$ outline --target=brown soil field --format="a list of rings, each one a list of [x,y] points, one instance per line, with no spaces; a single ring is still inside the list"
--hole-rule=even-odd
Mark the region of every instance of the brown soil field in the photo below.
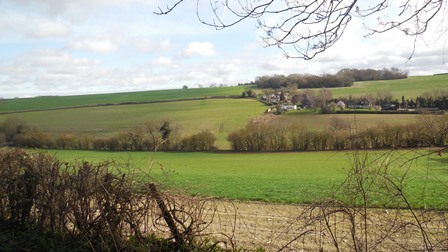
[[[448,213],[444,212],[377,209],[350,208],[321,205],[292,205],[208,199],[206,200],[194,199],[189,201],[187,205],[200,205],[201,210],[194,215],[201,219],[201,230],[197,235],[210,238],[223,248],[234,249],[255,250],[262,247],[265,251],[411,251],[448,251]]]

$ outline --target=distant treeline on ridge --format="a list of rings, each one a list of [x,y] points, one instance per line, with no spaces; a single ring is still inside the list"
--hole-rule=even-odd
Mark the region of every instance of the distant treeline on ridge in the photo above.
[[[407,78],[408,74],[407,72],[394,68],[385,68],[381,70],[369,69],[343,69],[334,74],[310,75],[312,74],[291,74],[287,76],[283,75],[274,75],[257,77],[254,83],[258,88],[271,88],[275,89],[290,86],[295,86],[298,88],[322,88],[345,87],[352,86],[355,81],[386,80],[399,79],[403,79]]]

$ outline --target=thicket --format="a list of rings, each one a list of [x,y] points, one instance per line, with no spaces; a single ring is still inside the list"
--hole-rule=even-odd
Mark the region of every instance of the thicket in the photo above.
[[[8,145],[20,147],[51,148],[93,150],[128,151],[155,151],[159,150],[166,151],[209,151],[215,149],[216,136],[210,130],[203,130],[193,135],[182,137],[180,128],[167,121],[148,122],[135,126],[128,131],[120,133],[110,137],[97,137],[86,135],[80,136],[70,133],[66,133],[55,137],[43,132],[21,120],[14,118],[8,118],[0,124],[0,145]]]
[[[362,129],[357,127],[355,122],[351,122],[345,121],[336,117],[333,117],[328,128],[321,131],[309,130],[304,126],[298,123],[293,123],[287,124],[274,121],[251,121],[244,128],[229,134],[228,139],[230,141],[232,149],[238,151],[304,151],[313,150],[317,151],[326,150],[374,149],[389,148],[410,148],[432,146],[437,147],[446,146],[448,135],[448,116],[440,116],[420,115],[416,122],[403,125],[392,125],[385,122],[380,122],[377,126]]]
[[[42,153],[32,153],[18,149],[1,148],[0,153],[0,251],[223,251],[209,240],[200,240],[197,236],[207,226],[203,219],[204,203],[193,199],[176,201],[171,197],[158,191],[152,179],[147,174],[111,161],[100,163],[79,162],[73,163],[62,162],[48,154]],[[169,230],[167,235],[161,238],[156,231]]]

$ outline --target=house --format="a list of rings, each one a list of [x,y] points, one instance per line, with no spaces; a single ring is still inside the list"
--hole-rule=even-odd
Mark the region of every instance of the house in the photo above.
[[[287,111],[290,110],[297,110],[297,105],[283,105],[282,108]]]

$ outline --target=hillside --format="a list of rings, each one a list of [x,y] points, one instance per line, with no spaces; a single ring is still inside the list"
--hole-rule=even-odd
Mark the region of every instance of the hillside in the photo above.
[[[180,89],[135,92],[103,94],[68,96],[50,96],[30,98],[26,98],[6,99],[0,102],[0,113],[21,111],[38,110],[42,110],[73,107],[80,107],[101,105],[139,103],[150,103],[177,100],[183,100],[203,98],[215,96],[240,96],[246,87],[234,86],[232,87],[206,88]]]
[[[241,97],[241,93],[248,87],[239,86],[233,87],[170,90],[107,94],[58,97],[42,97],[23,99],[11,99],[3,100],[0,104],[0,121],[13,117],[21,119],[47,133],[57,136],[61,134],[71,133],[80,136],[86,136],[107,137],[131,130],[134,126],[148,122],[167,120],[180,129],[182,136],[194,134],[202,130],[209,130],[215,134],[218,140],[216,144],[219,149],[230,149],[230,144],[226,140],[229,133],[244,127],[249,120],[263,114],[266,109],[265,105],[254,99],[222,99],[226,97]],[[448,75],[412,77],[405,80],[356,82],[354,87],[331,89],[333,97],[348,96],[359,96],[369,93],[373,94],[381,90],[388,90],[397,98],[402,96],[415,97],[433,89],[448,89]],[[282,123],[294,122],[314,130],[321,130],[327,128],[334,115],[324,115],[312,113],[290,113],[274,118]],[[393,124],[402,124],[415,121],[415,115],[357,115],[356,120],[359,127],[368,127],[376,125],[381,121],[386,121]],[[336,115],[347,122],[355,120],[354,115]],[[203,99],[212,97],[217,99]]]
[[[434,90],[444,90],[448,89],[448,75],[434,75],[430,76],[411,76],[406,79],[392,80],[375,81],[355,82],[352,87],[344,88],[337,88],[331,89],[334,97],[345,97],[350,95],[355,96],[360,96],[370,94],[374,95],[381,91],[388,91],[397,99],[401,99],[402,95],[408,98],[414,98],[421,95],[426,92]]]

